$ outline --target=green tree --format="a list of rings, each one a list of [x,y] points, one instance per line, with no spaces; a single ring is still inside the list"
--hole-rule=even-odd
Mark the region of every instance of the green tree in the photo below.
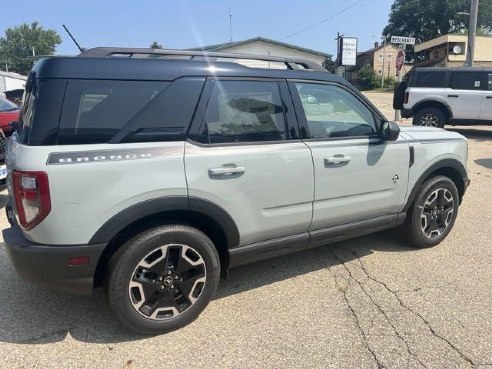
[[[33,52],[37,55],[53,55],[56,49],[56,46],[60,44],[62,40],[60,36],[55,30],[45,29],[36,21],[29,24],[25,23],[5,30],[5,36],[0,39],[0,59],[1,65],[7,64],[10,70],[26,75],[34,63],[33,57]]]
[[[415,37],[417,44],[449,33],[464,32],[468,27],[469,18],[465,15],[458,15],[457,12],[469,12],[471,0],[395,0],[390,11],[388,24],[383,31],[383,35],[393,35]],[[488,32],[492,27],[492,0],[480,0],[477,24],[477,28],[484,29]],[[407,48],[407,61],[414,58],[413,48]]]
[[[157,41],[153,41],[151,45],[150,44],[150,48],[155,49],[164,49],[163,45],[159,44]]]
[[[358,85],[361,90],[371,90],[376,88],[381,85],[380,79],[371,65],[367,64],[362,67],[359,71],[358,78]]]
[[[335,73],[336,69],[337,66],[335,61],[333,61],[331,57],[325,59],[322,65],[326,70],[332,73]]]

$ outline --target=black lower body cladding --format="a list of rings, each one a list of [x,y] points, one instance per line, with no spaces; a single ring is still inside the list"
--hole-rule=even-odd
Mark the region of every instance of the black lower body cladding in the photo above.
[[[82,245],[58,245],[54,246],[37,244],[26,239],[17,225],[15,225],[10,228],[2,230],[3,237],[10,260],[21,277],[29,281],[57,290],[67,292],[74,294],[87,295],[91,294],[93,289],[93,280],[97,264],[106,244]],[[81,257],[88,261],[82,265],[70,265],[69,258],[79,258]]]

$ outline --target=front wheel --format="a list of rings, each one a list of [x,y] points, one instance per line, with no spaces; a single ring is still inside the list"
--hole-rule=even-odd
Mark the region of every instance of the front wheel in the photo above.
[[[446,114],[441,110],[437,108],[424,108],[417,111],[414,117],[412,125],[432,127],[443,128],[446,122]]]
[[[110,306],[116,318],[125,326],[136,333],[147,334],[160,334],[180,328],[194,321],[212,298],[218,285],[220,273],[220,260],[216,249],[210,239],[197,229],[183,225],[165,225],[148,230],[138,235],[123,245],[111,259],[106,287]]]
[[[459,204],[459,195],[455,183],[447,177],[443,176],[436,176],[426,181],[419,189],[414,202],[407,216],[406,222],[404,226],[407,238],[414,246],[421,248],[425,248],[434,246],[438,244],[448,235],[452,228],[457,217]]]

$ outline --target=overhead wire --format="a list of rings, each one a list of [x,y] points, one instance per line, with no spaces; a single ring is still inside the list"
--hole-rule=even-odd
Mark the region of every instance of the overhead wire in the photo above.
[[[317,22],[301,30],[288,35],[279,39],[278,41],[282,41],[287,39],[293,37],[310,30],[334,18],[350,9],[365,0],[358,0],[343,9],[342,9],[332,15]]]

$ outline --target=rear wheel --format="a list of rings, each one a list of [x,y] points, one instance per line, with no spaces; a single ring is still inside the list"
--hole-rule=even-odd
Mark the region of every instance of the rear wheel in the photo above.
[[[220,272],[219,256],[212,242],[206,235],[194,228],[183,225],[167,225],[151,229],[138,235],[126,243],[111,259],[108,280],[106,287],[110,306],[116,318],[124,325],[132,331],[143,334],[161,334],[184,326],[195,320],[212,298],[217,288]]]
[[[405,225],[407,239],[416,247],[424,248],[434,246],[441,242],[449,233],[453,226],[458,213],[459,199],[458,191],[454,182],[447,177],[441,176],[436,176],[426,181],[419,189],[415,201],[408,214]]]
[[[437,108],[433,108],[429,107],[430,108],[425,108],[418,110],[414,117],[413,121],[413,125],[414,125],[443,128],[446,122],[446,114],[441,110]]]

